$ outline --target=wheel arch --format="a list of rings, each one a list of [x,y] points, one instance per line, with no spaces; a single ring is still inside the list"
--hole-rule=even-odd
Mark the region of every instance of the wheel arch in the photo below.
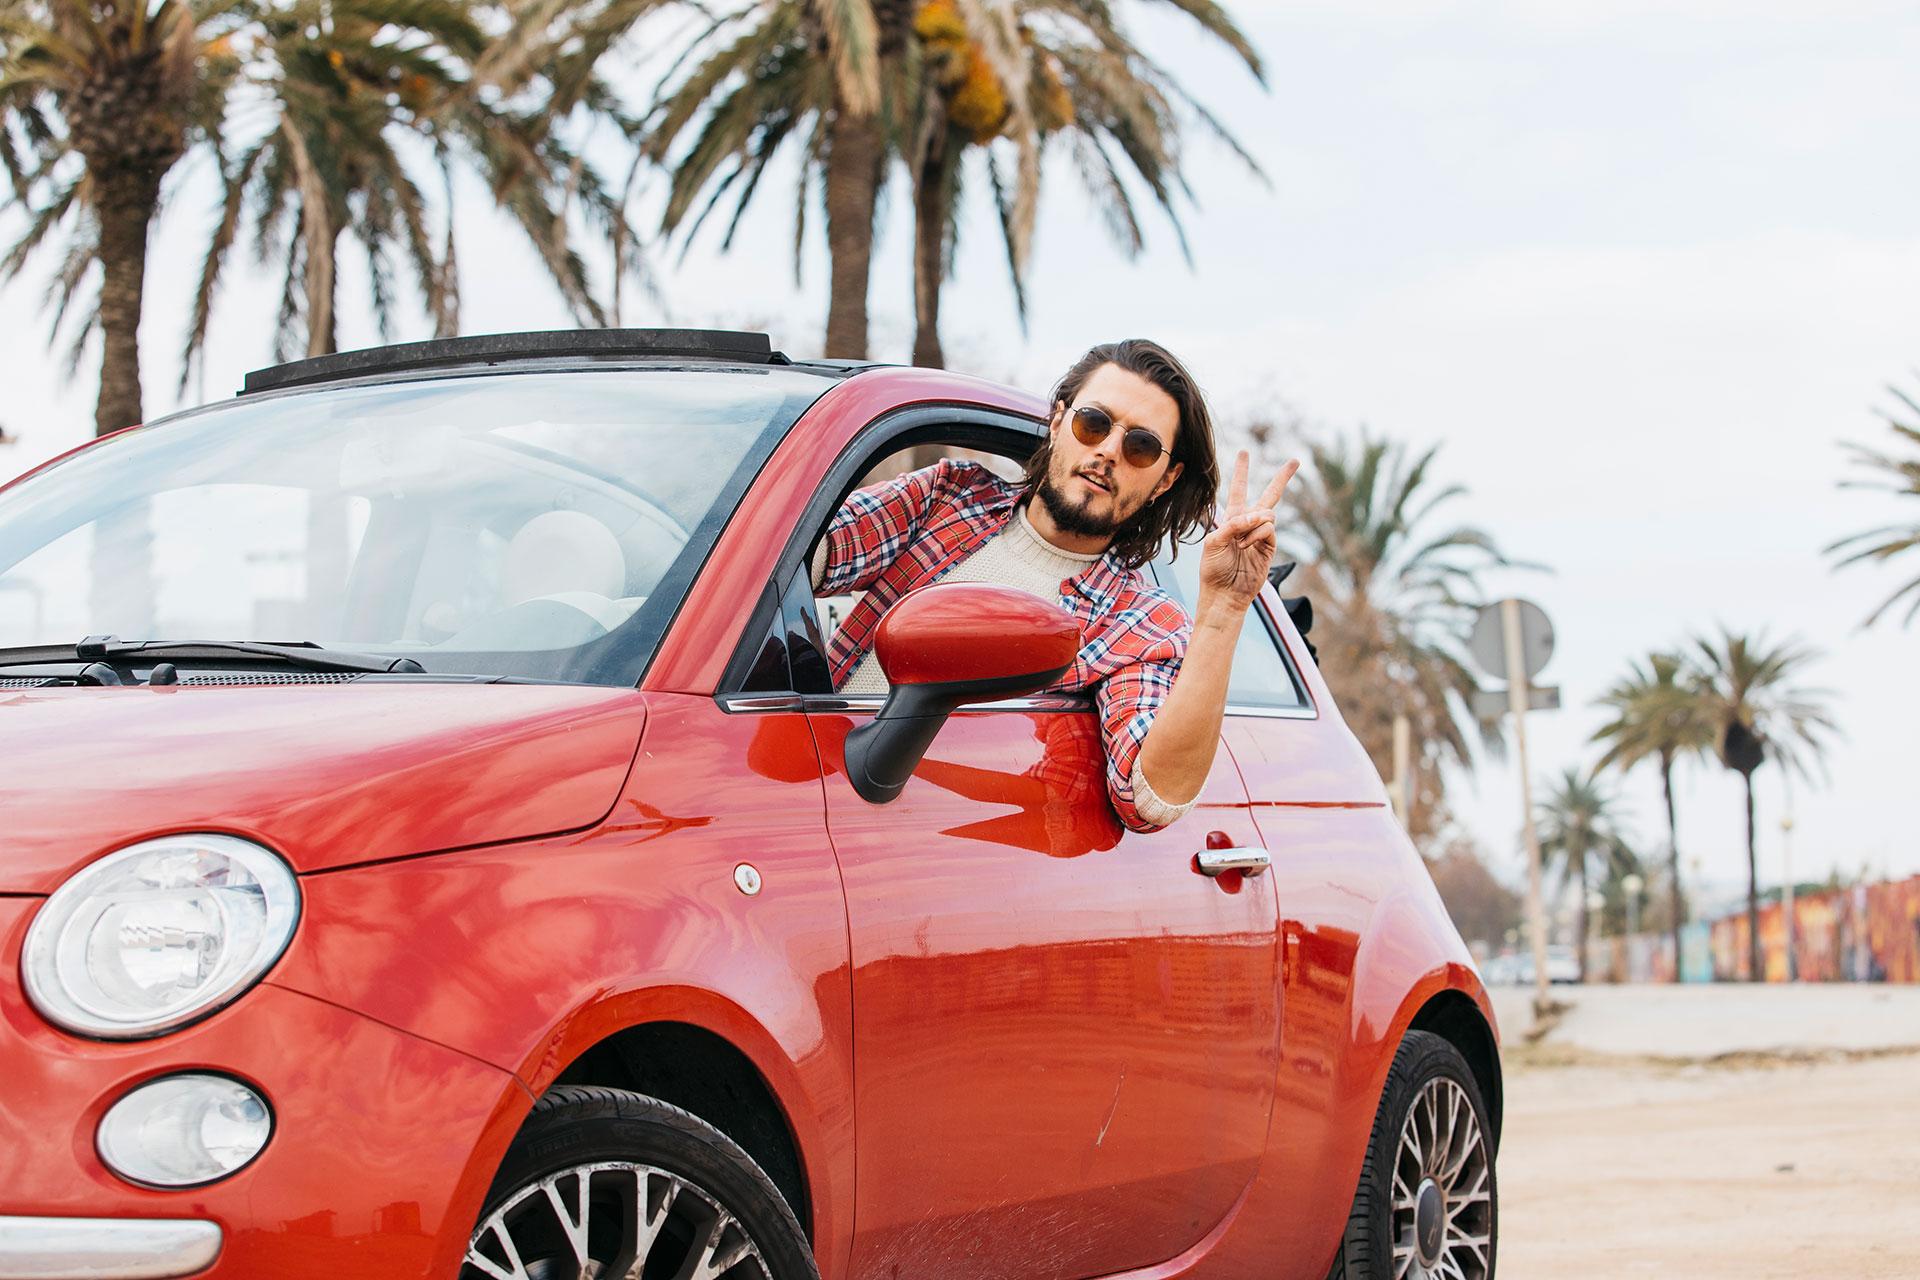
[[[1458,988],[1448,988],[1432,996],[1415,1013],[1406,1030],[1431,1032],[1448,1041],[1460,1052],[1474,1075],[1486,1107],[1492,1148],[1498,1153],[1503,1122],[1503,1072],[1497,1039],[1492,1026],[1472,996]]]
[[[627,1089],[679,1106],[718,1128],[761,1164],[816,1247],[830,1255],[846,1225],[852,1170],[833,1131],[838,1099],[813,1097],[781,1037],[761,1024],[747,1009],[712,991],[679,985],[648,987],[609,994],[566,1019],[539,1053],[517,1073],[526,1086],[529,1107],[556,1086],[580,1084]]]
[[[550,1082],[541,1095],[563,1085],[597,1085],[639,1093],[682,1108],[720,1130],[758,1163],[785,1199],[811,1241],[815,1227],[801,1143],[770,1082],[749,1055],[723,1035],[692,1022],[663,1020],[635,1024],[615,1031],[584,1047]]]
[[[1428,881],[1414,890],[1393,894],[1380,903],[1357,951],[1349,1048],[1365,1066],[1361,1094],[1378,1104],[1394,1054],[1409,1030],[1429,1030],[1453,1043],[1471,1065],[1488,1111],[1496,1151],[1502,1122],[1504,1088],[1497,1027],[1489,998],[1467,951]]]

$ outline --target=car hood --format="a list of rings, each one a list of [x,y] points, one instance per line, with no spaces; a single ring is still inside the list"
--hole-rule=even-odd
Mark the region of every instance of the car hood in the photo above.
[[[591,826],[611,811],[634,757],[644,720],[643,696],[632,690],[572,686],[366,681],[339,684],[38,689],[0,694],[0,893],[49,893],[82,864],[140,838],[176,831],[224,831],[276,848],[302,873],[374,860],[556,833]]]

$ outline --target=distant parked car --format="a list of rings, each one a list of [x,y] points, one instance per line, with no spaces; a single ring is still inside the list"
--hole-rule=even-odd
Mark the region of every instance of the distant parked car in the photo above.
[[[1097,708],[1051,687],[1078,654],[1078,626],[1051,602],[981,584],[938,584],[899,601],[878,632],[887,698],[836,695],[805,557],[831,514],[875,462],[912,446],[958,446],[1017,463],[1041,439],[1046,405],[1019,392],[943,372],[786,360],[758,335],[610,332],[453,340],[326,357],[251,375],[241,397],[101,440],[0,489],[0,579],[25,586],[0,613],[0,931],[11,970],[0,981],[0,1274],[360,1280],[588,1277],[926,1280],[1493,1275],[1503,1083],[1489,999],[1379,783],[1270,587],[1245,625],[1216,766],[1198,807],[1161,832],[1123,830],[1106,795]],[[1192,599],[1193,554],[1153,567],[1168,591]]]
[[[1535,962],[1530,948],[1504,953],[1489,960],[1482,970],[1484,980],[1489,986],[1510,985],[1532,985],[1535,981]],[[1549,983],[1576,983],[1580,980],[1577,953],[1573,947],[1562,944],[1549,944],[1547,948],[1547,974]]]

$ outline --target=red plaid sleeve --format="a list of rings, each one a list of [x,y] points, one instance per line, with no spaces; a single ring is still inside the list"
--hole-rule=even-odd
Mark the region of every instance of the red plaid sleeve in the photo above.
[[[833,516],[826,533],[828,551],[825,577],[815,590],[821,597],[862,590],[872,585],[920,534],[925,516],[939,491],[949,485],[955,465],[947,459],[852,493]]]
[[[1162,595],[1144,620],[1131,630],[1143,642],[1137,655],[1096,684],[1095,699],[1106,745],[1106,782],[1111,802],[1122,823],[1133,831],[1154,831],[1161,827],[1144,819],[1135,806],[1132,779],[1136,760],[1157,712],[1172,687],[1184,656],[1189,623],[1182,607]]]

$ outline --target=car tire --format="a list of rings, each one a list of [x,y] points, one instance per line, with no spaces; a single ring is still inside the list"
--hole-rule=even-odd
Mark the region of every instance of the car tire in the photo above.
[[[792,1210],[763,1170],[724,1133],[678,1107],[627,1090],[563,1085],[542,1096],[508,1150],[469,1243],[459,1280],[538,1280],[546,1275],[628,1275],[637,1263],[645,1279],[690,1275],[709,1280],[819,1280],[809,1244]]]
[[[1497,1241],[1497,1184],[1485,1104],[1468,1064],[1453,1044],[1430,1032],[1409,1031],[1396,1052],[1377,1111],[1353,1207],[1328,1280],[1493,1280]]]

